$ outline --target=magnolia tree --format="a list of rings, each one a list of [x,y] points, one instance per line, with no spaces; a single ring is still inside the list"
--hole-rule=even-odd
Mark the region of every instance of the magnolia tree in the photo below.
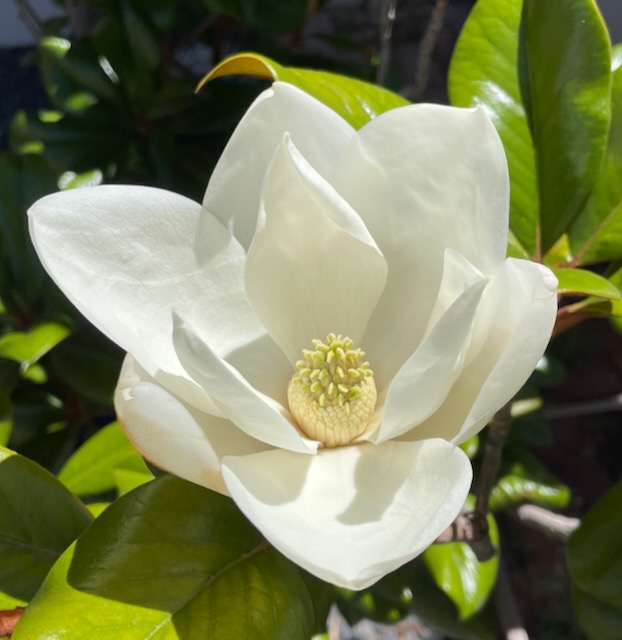
[[[271,80],[241,117],[214,167],[201,201],[158,187],[112,184],[63,189],[37,200],[28,210],[29,237],[46,272],[82,315],[126,354],[113,393],[117,420],[65,449],[57,478],[29,458],[7,422],[0,457],[0,630],[17,640],[55,638],[254,638],[302,640],[323,636],[329,605],[379,603],[393,620],[413,611],[455,638],[496,638],[487,602],[496,585],[500,626],[507,638],[520,629],[492,511],[529,502],[566,506],[567,490],[523,469],[522,484],[498,476],[512,419],[540,407],[536,393],[522,389],[535,368],[546,369],[549,338],[590,317],[619,315],[622,212],[621,77],[601,18],[592,0],[477,0],[456,46],[449,78],[450,106],[411,103],[386,89],[344,76],[281,65],[259,54],[238,54],[219,63],[202,81],[243,74]],[[521,517],[567,541],[567,561],[578,620],[590,639],[618,638],[622,624],[620,555],[622,485],[617,484],[580,521],[526,504]],[[55,355],[73,326],[48,313],[47,323],[5,335],[1,347],[33,385],[48,383],[43,354]],[[62,117],[43,119],[43,139],[100,102],[114,103],[122,74],[99,58],[93,101],[71,106],[67,89]],[[85,81],[85,59],[73,59],[70,44],[58,39],[42,44],[48,75],[60,87]],[[88,354],[72,372],[87,376],[99,362]],[[35,125],[22,120],[15,144],[26,145]],[[75,183],[100,182],[105,172],[71,178]]]

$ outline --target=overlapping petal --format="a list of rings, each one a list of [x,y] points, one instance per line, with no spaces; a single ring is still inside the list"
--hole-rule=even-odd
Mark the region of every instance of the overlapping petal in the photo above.
[[[79,310],[113,341],[132,354],[151,375],[161,376],[164,384],[200,408],[218,412],[204,391],[190,380],[179,363],[172,342],[171,307],[175,307],[204,334],[212,337],[223,355],[266,334],[249,303],[244,290],[243,271],[245,255],[239,244],[213,216],[203,235],[197,233],[201,206],[185,197],[159,189],[130,186],[103,186],[98,188],[72,190],[51,195],[35,203],[30,211],[30,227],[36,249],[47,271]]]
[[[231,455],[241,456],[270,449],[264,443],[254,439],[238,429],[229,421],[196,410],[167,391],[138,364],[129,354],[125,360],[115,394],[115,406],[119,420],[128,436],[142,455],[159,467],[183,478],[221,493],[228,494],[222,478],[221,463],[224,456]]]
[[[358,344],[385,285],[388,266],[371,236],[356,213],[308,163],[286,135],[280,145],[264,186],[260,219],[246,262],[246,289],[254,308],[273,338],[282,348],[293,364],[301,357],[303,348],[310,348],[312,338],[324,339],[331,332],[347,335]]]
[[[481,109],[459,110],[436,105],[412,105],[384,113],[361,129],[338,159],[330,181],[362,218],[386,259],[390,269],[387,285],[370,323],[365,340],[369,347],[369,358],[382,359],[387,376],[392,376],[419,344],[427,326],[441,281],[444,249],[451,247],[486,275],[495,271],[505,257],[508,222],[509,182],[503,146],[492,124]]]
[[[282,138],[284,132],[288,132],[303,155],[321,176],[326,177],[331,170],[335,159],[355,132],[349,124],[333,111],[301,90],[289,84],[275,82],[271,88],[261,94],[251,106],[236,128],[211,176],[204,198],[204,206],[230,228],[243,246],[248,249],[255,231],[261,191],[267,169]]]
[[[364,588],[419,554],[452,522],[464,503],[471,481],[472,474],[470,462],[460,449],[441,439],[412,443],[387,442],[380,445],[367,444],[332,450],[322,450],[315,456],[303,456],[280,449],[241,457],[228,457],[223,460],[223,473],[227,487],[239,507],[277,549],[315,575],[335,584],[354,589]]]
[[[300,435],[293,425],[289,412],[272,399],[260,393],[254,388],[229,364],[217,355],[213,349],[201,339],[193,329],[179,317],[175,316],[174,343],[181,362],[187,371],[207,392],[224,415],[240,429],[252,437],[273,446],[304,453],[311,453],[317,450],[318,444]],[[270,375],[269,363],[266,363],[266,375]],[[283,386],[287,386],[288,380],[283,380]]]

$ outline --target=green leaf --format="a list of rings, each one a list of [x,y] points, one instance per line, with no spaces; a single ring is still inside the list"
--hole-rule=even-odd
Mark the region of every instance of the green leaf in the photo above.
[[[570,490],[558,480],[532,456],[522,451],[520,457],[511,462],[502,472],[501,476],[491,492],[489,504],[493,511],[515,506],[527,502],[531,502],[561,508],[567,506],[570,498]]]
[[[618,481],[590,510],[582,519],[580,527],[570,537],[567,547],[567,559],[570,575],[578,587],[593,597],[618,607],[622,606],[622,481]]]
[[[581,626],[589,640],[619,640],[622,627],[622,608],[611,605],[596,598],[574,585],[572,589],[572,600],[575,612]]]
[[[69,331],[65,326],[55,323],[44,323],[27,332],[10,332],[0,337],[0,356],[21,363],[24,370],[31,366],[69,335]]]
[[[12,422],[9,420],[2,420],[0,423],[0,446],[6,446],[9,441],[12,428]]]
[[[469,618],[483,607],[488,599],[495,584],[498,568],[498,554],[486,562],[480,562],[471,547],[465,543],[432,544],[423,554],[423,558],[435,581],[442,591],[448,595],[457,607],[461,619]],[[494,518],[489,514],[488,521],[490,534],[493,545],[497,550],[499,543],[498,530]]]
[[[142,458],[134,448],[117,422],[113,422],[103,428],[86,441],[77,451],[73,453],[61,469],[57,478],[71,491],[80,496],[94,495],[114,489],[116,485],[115,470],[120,467],[142,473],[152,477]]]
[[[209,638],[215,640],[250,638],[258,640],[309,640],[313,626],[313,610],[309,595],[297,569],[268,545],[228,498],[171,476],[163,476],[124,496],[108,507],[53,568],[16,628],[13,640],[60,637],[65,640],[82,639],[87,628],[89,636],[101,640],[125,640]]]
[[[536,153],[537,179],[539,190],[539,217],[541,249],[538,255],[544,254],[570,226],[582,209],[596,181],[606,146],[610,120],[611,55],[608,33],[594,0],[524,0],[521,25],[520,70],[521,89]]]
[[[143,462],[144,468],[143,470],[135,470],[135,469],[119,467],[114,469],[113,473],[115,482],[119,495],[123,495],[144,484],[154,479],[154,475],[149,470]]]
[[[478,433],[476,435],[470,438],[458,446],[460,447],[470,459],[473,459],[477,453],[479,449],[480,442]]]
[[[510,255],[521,257],[536,255],[537,243],[537,197],[534,149],[521,98],[518,76],[518,36],[521,14],[522,0],[478,0],[465,23],[455,48],[449,72],[448,85],[450,100],[453,105],[463,107],[482,106],[491,118],[503,142],[508,161],[511,185],[510,196]]]
[[[618,67],[612,74],[611,121],[605,158],[592,193],[583,210],[570,228],[569,233],[572,255],[576,264],[589,264],[619,258],[622,254],[622,67]]]
[[[409,104],[407,100],[384,88],[355,79],[327,72],[283,66],[264,56],[253,53],[242,53],[227,58],[211,70],[203,79],[199,85],[199,89],[208,82],[217,78],[232,75],[246,75],[276,81],[283,81],[296,86],[335,111],[353,126],[358,129],[378,115],[391,109]]]
[[[580,269],[568,269],[552,268],[559,281],[558,293],[562,294],[595,296],[599,298],[618,300],[622,297],[619,289],[609,280],[593,272]]]
[[[0,591],[20,600],[31,600],[51,567],[64,550],[88,527],[92,518],[80,501],[68,491],[48,472],[33,462],[0,446],[0,556],[2,560],[0,567]]]

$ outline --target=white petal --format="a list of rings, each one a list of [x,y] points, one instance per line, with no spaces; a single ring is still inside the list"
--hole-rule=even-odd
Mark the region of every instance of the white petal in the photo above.
[[[231,455],[241,456],[266,450],[270,448],[245,434],[228,421],[197,411],[169,393],[157,384],[153,378],[128,355],[125,360],[115,394],[115,406],[119,420],[128,436],[138,450],[155,465],[185,479],[221,493],[228,494],[221,475],[221,461],[224,456]]]
[[[422,344],[402,367],[389,387],[383,411],[383,417],[379,430],[371,439],[376,442],[381,442],[401,435],[433,414],[440,406],[463,369],[464,359],[469,346],[474,317],[487,280],[481,279],[469,287],[455,300],[441,317]]]
[[[237,127],[212,174],[204,199],[204,205],[229,227],[244,247],[248,248],[255,232],[261,188],[267,170],[284,133],[289,132],[296,145],[307,159],[322,176],[326,177],[341,149],[354,134],[352,127],[333,111],[306,93],[289,84],[277,82],[257,98]]]
[[[349,336],[358,345],[386,281],[387,269],[386,262],[360,219],[347,203],[315,172],[285,135],[267,178],[263,193],[264,210],[260,218],[256,234],[249,249],[245,273],[247,292],[255,310],[272,337],[294,364],[301,356],[303,348],[310,348],[312,338],[325,339],[330,332]]]
[[[378,446],[367,444],[330,450],[320,450],[316,456],[306,456],[279,450],[239,457],[228,457],[223,460],[223,474],[231,496],[244,513],[275,547],[296,563],[323,580],[348,588],[363,589],[419,554],[451,523],[462,508],[470,486],[472,473],[468,458],[457,448],[441,439],[415,443],[388,442]]]
[[[221,358],[179,317],[175,316],[174,342],[181,362],[188,372],[207,392],[225,416],[240,429],[254,438],[276,447],[309,454],[317,451],[318,443],[303,437],[293,425],[288,411],[274,400],[262,394],[251,386],[234,367]],[[270,363],[266,363],[265,376],[271,376]]]
[[[223,355],[265,334],[246,297],[243,281],[244,251],[226,229],[213,217],[204,216],[202,235],[197,232],[202,206],[180,195],[154,188],[123,186],[103,186],[57,193],[39,200],[30,210],[30,229],[36,249],[46,269],[75,306],[106,335],[135,357],[151,375],[161,374],[163,384],[170,380],[175,392],[201,408],[214,409],[208,398],[187,377],[176,356],[172,343],[171,307],[175,307],[196,326],[199,332],[210,336]]]
[[[548,343],[555,321],[557,308],[556,279],[547,267],[528,261],[508,259],[496,277],[492,279],[480,305],[485,324],[491,316],[490,329],[481,343],[481,349],[464,370],[441,407],[433,416],[404,436],[405,439],[423,439],[431,437],[441,437],[458,442],[463,442],[483,428],[497,411],[513,398],[534,370]]]
[[[389,264],[389,278],[383,295],[370,322],[365,341],[368,346],[374,344],[382,355],[392,376],[404,362],[404,354],[412,353],[425,332],[440,283],[445,248],[454,249],[485,275],[491,275],[505,257],[508,221],[509,183],[503,147],[494,128],[482,110],[457,109],[435,105],[413,105],[386,112],[363,127],[341,155],[330,181],[362,218]]]

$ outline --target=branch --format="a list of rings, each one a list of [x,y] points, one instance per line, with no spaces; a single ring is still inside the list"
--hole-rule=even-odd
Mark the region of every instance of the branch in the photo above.
[[[580,520],[577,518],[568,517],[554,513],[536,505],[526,504],[518,507],[513,514],[520,522],[532,528],[540,531],[552,538],[565,542],[575,529],[579,528]]]
[[[376,77],[376,83],[381,86],[385,84],[390,62],[393,26],[395,21],[397,0],[384,0],[382,8],[382,12],[380,28],[380,45],[379,62]]]
[[[511,585],[505,564],[500,560],[497,582],[493,594],[493,600],[497,617],[503,633],[504,640],[529,640],[529,637],[524,627],[520,613]]]
[[[35,41],[39,41],[45,33],[44,25],[42,20],[30,5],[28,0],[14,0],[19,17],[30,33]]]
[[[431,58],[443,25],[448,3],[448,0],[436,0],[435,5],[433,9],[425,32],[420,44],[419,53],[417,63],[417,74],[414,87],[412,91],[412,97],[416,100],[423,98],[427,88],[430,74]]]

